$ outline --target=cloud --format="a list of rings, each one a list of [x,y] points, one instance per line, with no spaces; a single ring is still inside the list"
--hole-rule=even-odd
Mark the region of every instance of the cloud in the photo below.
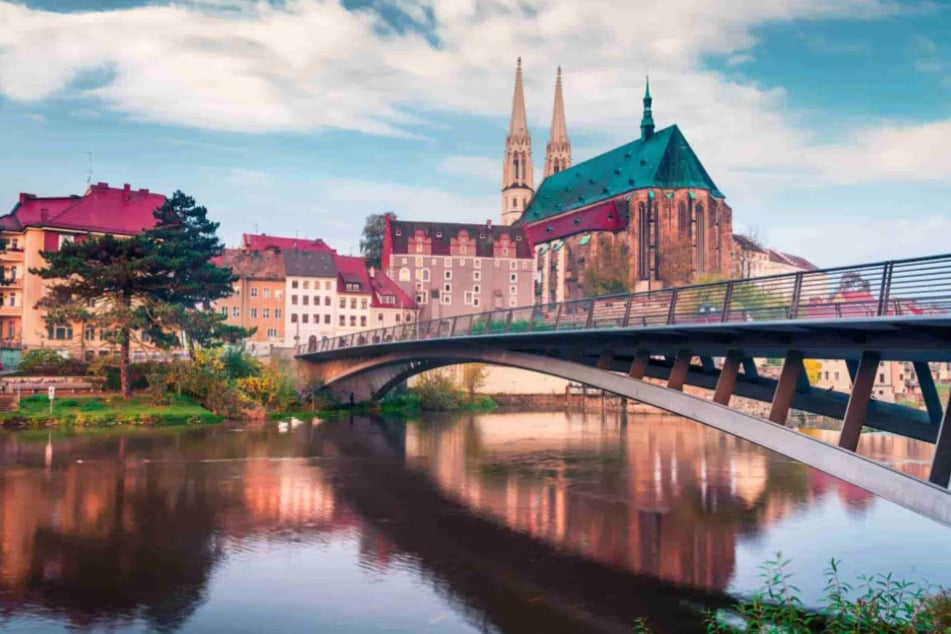
[[[449,155],[442,159],[436,168],[441,172],[451,175],[480,180],[498,180],[501,175],[501,157],[494,158],[483,156],[459,155]]]
[[[38,113],[29,113],[25,116],[32,121],[38,124],[43,125],[47,122],[45,115]]]

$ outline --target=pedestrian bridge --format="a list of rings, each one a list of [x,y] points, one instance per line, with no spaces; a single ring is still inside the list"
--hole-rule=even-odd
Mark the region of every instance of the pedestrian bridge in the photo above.
[[[297,353],[314,376],[341,398],[376,399],[412,375],[445,365],[478,362],[532,370],[578,382],[678,414],[776,451],[951,526],[951,408],[941,402],[929,362],[951,362],[951,254],[870,264],[484,312],[355,333],[307,343]],[[927,482],[856,454],[860,434],[879,429],[935,444]],[[911,362],[923,401],[922,407],[884,402],[872,397],[882,361]],[[837,447],[812,438],[786,426],[791,409],[842,419],[843,429]],[[804,365],[805,359],[844,360],[852,381],[848,392],[819,389],[810,384]],[[734,396],[768,403],[768,414],[764,419],[730,408]],[[753,359],[776,359],[780,369],[772,376],[761,376]],[[684,394],[685,385],[706,390],[707,398]]]

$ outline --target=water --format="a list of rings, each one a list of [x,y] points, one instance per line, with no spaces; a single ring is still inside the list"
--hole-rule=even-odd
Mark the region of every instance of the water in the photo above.
[[[629,632],[635,616],[647,616],[660,632],[697,632],[697,608],[720,606],[758,586],[759,564],[781,549],[809,601],[820,595],[823,568],[830,557],[844,558],[846,576],[879,571],[951,586],[951,556],[947,529],[818,472],[689,421],[672,417],[633,416],[623,427],[616,418],[555,413],[520,413],[453,417],[433,416],[404,424],[361,419],[305,424],[283,432],[274,425],[106,432],[52,436],[34,432],[0,434],[0,628],[5,632],[111,631],[526,632]],[[927,469],[930,446],[882,433],[863,436],[862,452],[920,476]],[[836,431],[809,431],[834,441]]]

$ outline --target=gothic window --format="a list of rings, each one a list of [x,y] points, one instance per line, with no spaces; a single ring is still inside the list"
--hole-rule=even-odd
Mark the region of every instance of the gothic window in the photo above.
[[[518,207],[518,203],[517,199],[513,199],[512,204],[513,209],[517,209]]]
[[[408,267],[402,267],[399,272],[399,281],[410,281],[410,271]]]
[[[649,279],[650,271],[650,236],[649,209],[642,201],[638,206],[638,273],[639,279],[644,280]]]
[[[690,224],[690,220],[688,215],[686,203],[684,201],[680,201],[678,207],[678,222],[679,232],[681,236],[689,235]]]
[[[516,154],[513,161],[513,178],[516,182],[519,178],[519,158]]]
[[[696,206],[697,244],[697,272],[705,272],[705,249],[706,227],[703,204],[698,202]]]

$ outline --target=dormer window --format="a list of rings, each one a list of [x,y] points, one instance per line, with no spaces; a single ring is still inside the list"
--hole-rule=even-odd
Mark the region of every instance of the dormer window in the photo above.
[[[436,231],[436,237],[438,238],[442,238],[443,236],[443,232],[441,231]]]
[[[400,229],[396,229],[395,231],[395,235],[399,238],[402,234],[402,230]]]

